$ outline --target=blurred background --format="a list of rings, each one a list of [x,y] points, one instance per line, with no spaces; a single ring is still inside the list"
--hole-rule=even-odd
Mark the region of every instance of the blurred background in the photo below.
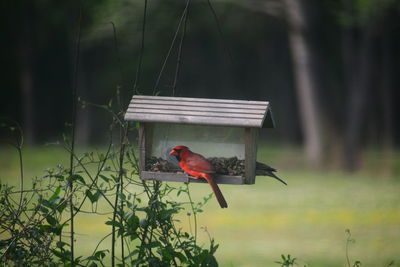
[[[266,259],[278,259],[285,249],[309,262],[319,263],[325,252],[329,259],[318,266],[340,266],[339,262],[344,262],[344,229],[354,226],[367,241],[359,246],[358,256],[367,258],[372,266],[382,266],[399,251],[400,229],[399,183],[400,169],[400,127],[397,122],[399,110],[396,103],[400,96],[400,1],[396,0],[213,0],[193,0],[190,4],[175,96],[270,101],[277,129],[264,129],[260,136],[259,159],[276,167],[289,184],[288,190],[263,180],[251,189],[254,197],[247,202],[253,207],[239,217],[231,211],[222,216],[216,207],[204,221],[208,228],[225,229],[211,233],[221,244],[223,266],[265,266]],[[145,1],[129,0],[71,1],[70,0],[1,1],[3,13],[0,19],[2,76],[0,116],[21,122],[29,149],[26,156],[34,161],[26,167],[31,175],[37,174],[54,160],[63,160],[60,151],[42,147],[46,143],[61,139],[67,123],[71,122],[72,89],[74,85],[74,68],[80,6],[82,11],[79,65],[77,73],[78,95],[84,101],[105,105],[120,90],[124,110],[133,94],[172,96],[180,35],[173,47],[158,85],[157,80],[186,4],[183,0],[154,0],[147,3],[143,51],[142,36]],[[78,108],[77,141],[80,147],[102,146],[106,137],[110,117],[98,108]],[[1,146],[0,179],[10,179],[18,166],[9,149]],[[236,258],[235,238],[241,240],[254,237],[243,262]],[[249,187],[224,186],[229,199],[245,199],[242,194],[248,194]],[[142,63],[138,76],[136,71],[142,54]],[[272,211],[277,212],[276,220],[271,222]],[[246,218],[251,218],[253,223],[241,224]],[[252,227],[252,234],[239,230]],[[208,192],[206,188],[199,191],[199,195]],[[263,198],[270,203],[260,202]]]
[[[360,167],[360,151],[366,147],[390,149],[400,142],[400,128],[395,122],[399,107],[394,103],[399,97],[399,86],[400,4],[397,0],[340,1],[336,0],[302,1],[253,0],[249,1],[219,0],[213,2],[222,34],[207,1],[191,1],[185,38],[182,49],[182,63],[176,91],[176,96],[257,100],[271,101],[277,128],[267,135],[275,143],[301,145],[305,147],[310,164],[318,165],[326,161],[351,170]],[[64,122],[70,122],[71,91],[73,86],[75,45],[79,21],[79,3],[66,1],[2,1],[3,10],[8,10],[1,19],[2,43],[2,66],[1,115],[12,118],[22,123],[27,141],[32,144],[40,144],[58,136],[64,131]],[[120,86],[124,108],[131,98],[140,54],[144,1],[103,1],[82,1],[82,19],[80,60],[78,74],[78,95],[84,100],[100,104],[107,103]],[[160,71],[187,1],[148,1],[142,66],[137,85],[137,94],[152,94]],[[102,141],[101,129],[106,123],[101,112],[86,108],[78,112],[78,141],[85,145]],[[178,37],[156,91],[160,95],[171,95],[178,49]],[[117,47],[115,43],[111,21],[116,25]]]

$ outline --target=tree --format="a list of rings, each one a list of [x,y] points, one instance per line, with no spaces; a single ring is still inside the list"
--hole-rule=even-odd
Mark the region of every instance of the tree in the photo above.
[[[281,17],[286,19],[288,27],[288,38],[290,50],[292,58],[292,68],[294,75],[295,84],[294,85],[297,96],[298,109],[301,121],[300,126],[308,162],[311,166],[316,167],[322,163],[322,143],[320,119],[319,116],[321,112],[316,98],[315,73],[312,66],[312,55],[309,41],[306,36],[309,27],[305,12],[305,1],[287,0],[282,1],[272,0],[266,1],[254,0],[252,1],[233,1],[236,3],[255,12],[261,12],[270,16]]]
[[[308,159],[312,166],[316,167],[321,163],[322,157],[322,142],[320,121],[319,116],[320,112],[315,95],[316,90],[315,85],[315,74],[312,67],[312,58],[309,44],[305,34],[307,30],[308,25],[304,10],[305,8],[303,1],[293,0],[284,0],[289,31],[288,31],[293,63],[293,69],[295,77],[295,84],[301,121],[301,127],[303,135],[305,147]]]
[[[386,68],[381,76],[381,83],[373,84],[375,65],[379,64],[377,58],[378,51],[377,39],[381,38],[385,42],[383,46],[390,49],[387,40],[388,37],[383,35],[379,36],[379,32],[385,32],[385,26],[384,19],[390,9],[393,5],[398,4],[398,1],[390,1],[382,2],[375,0],[369,0],[367,1],[342,1],[342,11],[339,18],[342,25],[342,36],[343,44],[342,51],[345,76],[345,85],[348,91],[348,96],[347,109],[345,121],[344,140],[344,152],[343,156],[345,169],[352,171],[356,170],[360,167],[362,140],[365,136],[363,133],[366,125],[368,113],[368,106],[372,101],[372,86],[381,86],[385,103],[383,103],[384,125],[386,132],[390,129],[391,112],[390,109],[390,100],[388,98],[391,76],[391,68],[387,53],[391,52],[384,50],[382,66]]]

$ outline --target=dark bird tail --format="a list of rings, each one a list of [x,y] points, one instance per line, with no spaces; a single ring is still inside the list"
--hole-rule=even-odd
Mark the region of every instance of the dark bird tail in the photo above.
[[[273,173],[277,170],[263,163],[257,162],[256,163],[256,175],[261,176],[268,176],[272,177],[276,179],[282,183],[286,185],[288,184]]]
[[[204,177],[210,185],[218,201],[221,208],[227,208],[228,206],[226,201],[223,195],[218,186],[214,181],[213,177],[209,175],[206,175],[206,177]]]

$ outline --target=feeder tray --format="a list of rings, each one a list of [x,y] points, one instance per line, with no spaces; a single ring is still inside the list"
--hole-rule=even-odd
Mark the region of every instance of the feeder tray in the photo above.
[[[150,96],[134,95],[125,116],[125,120],[139,122],[139,159],[140,179],[147,180],[189,182],[206,182],[202,179],[196,179],[182,172],[175,158],[169,155],[169,151],[175,146],[184,145],[194,152],[201,154],[207,158],[215,168],[215,179],[216,183],[233,184],[255,184],[256,169],[257,139],[259,129],[263,127],[274,128],[274,123],[269,102],[259,101],[230,100],[195,98]]]

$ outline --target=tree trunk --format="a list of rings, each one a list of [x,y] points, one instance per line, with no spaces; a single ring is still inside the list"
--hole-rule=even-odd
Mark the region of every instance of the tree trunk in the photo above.
[[[367,26],[367,28],[361,33],[363,34],[362,39],[359,45],[359,54],[355,63],[349,65],[354,67],[352,70],[348,70],[352,76],[348,81],[349,97],[346,119],[344,149],[344,166],[349,171],[356,171],[360,166],[361,143],[363,127],[366,119],[368,98],[368,92],[370,88],[370,80],[373,60],[372,55],[373,50],[372,45],[373,42],[371,28]]]
[[[383,155],[385,159],[382,164],[382,173],[392,177],[393,174],[393,168],[395,161],[394,140],[394,111],[393,104],[395,99],[393,94],[394,90],[394,85],[393,80],[395,76],[394,72],[393,55],[394,50],[391,41],[391,35],[385,33],[381,35],[382,44],[381,42],[381,67],[380,76],[381,78],[380,85],[382,113],[382,127],[383,132],[381,137],[383,142]]]
[[[391,150],[394,144],[393,137],[394,128],[393,111],[393,99],[392,92],[394,91],[393,80],[394,75],[393,71],[394,69],[393,58],[393,48],[391,44],[390,35],[382,35],[382,45],[381,49],[382,53],[381,74],[381,97],[383,121],[383,144],[385,150]]]
[[[317,105],[315,94],[314,72],[311,65],[311,57],[309,44],[306,39],[305,34],[307,27],[307,23],[304,12],[304,2],[297,0],[284,0],[287,19],[289,27],[289,39],[292,56],[295,79],[295,84],[301,121],[301,125],[308,161],[313,167],[317,167],[322,162],[322,141],[319,117],[320,111]]]

